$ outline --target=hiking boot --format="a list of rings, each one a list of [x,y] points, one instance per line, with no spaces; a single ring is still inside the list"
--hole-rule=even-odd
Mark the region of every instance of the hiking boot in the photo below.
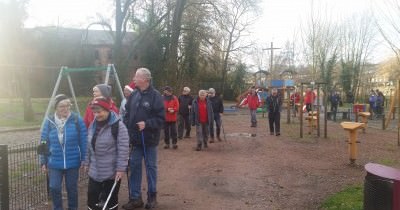
[[[272,132],[270,132],[270,135],[274,135],[274,133]]]
[[[177,144],[173,144],[173,149],[177,149],[178,148]]]
[[[183,138],[191,138],[190,135],[187,135]]]
[[[207,143],[204,143],[204,148],[208,148],[208,147]]]
[[[201,145],[199,144],[198,146],[197,144],[196,151],[201,151]]]
[[[221,142],[223,140],[219,137],[221,136],[217,136],[218,141]]]
[[[211,137],[211,141],[210,139],[209,143],[214,143],[214,137]]]
[[[276,133],[276,136],[280,136],[280,133]]]
[[[142,208],[144,204],[142,198],[140,197],[137,199],[129,199],[131,200],[127,203],[123,205],[122,206],[123,209],[128,210],[132,210],[138,208]]]
[[[157,203],[157,198],[156,193],[148,193],[148,197],[147,202],[145,206],[145,209],[152,209],[156,207]]]
[[[164,147],[164,149],[169,149],[169,145],[167,143]]]

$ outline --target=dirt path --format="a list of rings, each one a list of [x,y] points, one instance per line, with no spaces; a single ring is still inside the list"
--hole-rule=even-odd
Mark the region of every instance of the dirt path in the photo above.
[[[169,210],[186,209],[206,210],[213,209],[252,209],[256,210],[275,209],[318,209],[322,201],[329,195],[341,190],[346,186],[363,182],[365,174],[363,165],[370,162],[392,161],[395,166],[399,167],[400,155],[398,151],[396,133],[372,129],[368,129],[366,134],[359,134],[359,158],[354,166],[349,165],[346,140],[347,135],[338,124],[330,123],[328,127],[329,138],[325,139],[306,135],[303,139],[298,139],[299,133],[298,122],[289,125],[283,120],[282,136],[278,137],[267,135],[266,119],[259,117],[259,127],[257,131],[257,137],[245,137],[245,133],[250,133],[248,115],[231,115],[224,117],[225,131],[227,135],[227,142],[211,143],[209,149],[200,152],[194,151],[195,144],[195,138],[180,141],[178,150],[165,150],[160,147],[159,158],[159,180],[158,191],[159,209]],[[126,184],[120,191],[121,203],[128,201]],[[143,195],[145,199],[146,190],[144,186]]]
[[[339,191],[348,185],[362,183],[365,176],[364,165],[369,162],[381,163],[388,162],[400,169],[400,156],[396,132],[368,128],[366,134],[359,133],[359,152],[355,167],[349,164],[347,142],[347,133],[338,124],[329,122],[328,127],[328,139],[320,138],[306,134],[303,140],[299,138],[299,124],[296,119],[293,124],[286,124],[286,117],[282,116],[282,136],[270,136],[266,126],[268,121],[259,115],[257,137],[250,137],[249,116],[247,114],[227,115],[223,118],[227,141],[210,144],[208,149],[198,152],[194,150],[196,143],[194,137],[179,141],[177,150],[163,149],[161,143],[159,149],[159,158],[158,193],[159,209],[168,210],[223,210],[308,209],[318,209],[324,199],[328,196]],[[128,193],[125,179],[120,191],[120,205],[128,202]],[[80,192],[80,209],[85,209],[86,197],[86,187],[82,186]],[[32,131],[20,135],[33,137],[36,133]],[[146,185],[142,185],[144,200],[146,197]],[[21,134],[7,134],[16,137]]]

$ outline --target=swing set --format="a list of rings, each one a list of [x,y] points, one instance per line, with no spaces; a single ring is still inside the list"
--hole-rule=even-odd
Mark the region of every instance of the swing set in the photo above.
[[[62,66],[59,73],[56,83],[51,96],[41,125],[41,129],[43,129],[43,127],[46,117],[49,115],[51,107],[54,105],[54,97],[56,96],[57,92],[59,89],[61,81],[64,77],[66,77],[71,94],[71,95],[73,99],[76,110],[76,111],[80,116],[80,112],[75,93],[70,73],[83,72],[91,72],[106,71],[106,75],[105,77],[104,84],[109,84],[110,76],[112,75],[116,82],[118,91],[122,99],[124,97],[123,90],[122,90],[120,81],[115,67],[114,64],[109,64],[106,66],[96,67],[74,68],[69,68],[65,66]]]

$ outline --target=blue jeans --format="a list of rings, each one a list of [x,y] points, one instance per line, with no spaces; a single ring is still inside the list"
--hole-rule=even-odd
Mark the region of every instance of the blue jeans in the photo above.
[[[78,210],[78,192],[77,187],[78,189],[79,168],[65,169],[53,169],[49,168],[49,188],[53,203],[53,210],[63,210],[62,197],[62,181],[65,176],[65,184],[67,192],[68,202],[68,209],[73,210]]]
[[[157,181],[157,146],[149,147],[145,147],[145,153],[142,146],[134,146],[132,153],[131,151],[130,164],[130,191],[131,199],[138,199],[141,195],[142,171],[142,160],[144,157],[145,163],[145,168],[147,177],[148,193],[157,193],[156,187]]]

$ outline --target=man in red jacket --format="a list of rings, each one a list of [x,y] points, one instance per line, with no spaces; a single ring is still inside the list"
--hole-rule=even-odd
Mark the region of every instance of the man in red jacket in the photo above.
[[[177,126],[176,128],[177,115],[179,107],[179,102],[177,98],[177,97],[172,94],[172,88],[168,86],[167,86],[165,87],[164,88],[164,96],[163,94],[164,102],[165,113],[164,138],[165,144],[164,149],[166,149],[170,148],[170,138],[172,139],[173,149],[177,149],[178,148],[177,143]]]
[[[257,109],[260,105],[260,102],[254,86],[253,86],[249,89],[249,93],[247,96],[242,102],[239,106],[243,107],[244,105],[248,104],[249,110],[250,110],[251,120],[251,126],[249,127],[257,127],[257,122],[256,115]]]

